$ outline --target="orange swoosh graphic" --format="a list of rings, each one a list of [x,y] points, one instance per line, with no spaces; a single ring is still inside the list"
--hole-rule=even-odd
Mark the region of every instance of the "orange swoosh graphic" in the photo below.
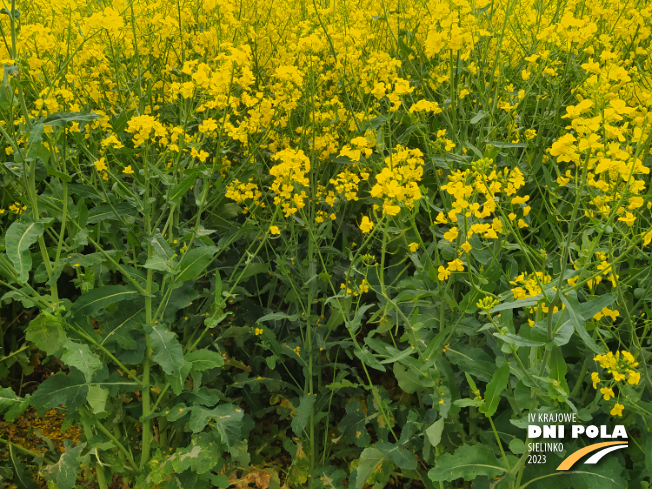
[[[558,466],[556,470],[568,470],[581,458],[587,454],[597,450],[604,447],[615,445],[627,444],[627,442],[603,442],[601,443],[593,444],[583,448],[575,452],[570,455]]]

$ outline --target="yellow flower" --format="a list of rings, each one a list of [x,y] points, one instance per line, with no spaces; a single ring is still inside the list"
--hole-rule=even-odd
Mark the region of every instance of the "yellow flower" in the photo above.
[[[605,401],[608,401],[610,398],[615,397],[614,393],[612,389],[607,387],[605,387],[600,389],[600,393],[603,394],[603,397]]]
[[[622,417],[622,413],[624,408],[624,405],[617,403],[616,403],[612,410],[610,412],[611,415],[614,416],[618,416]]]
[[[359,226],[363,233],[369,233],[373,228],[373,222],[369,220],[368,216],[363,216],[360,226]]]
[[[472,248],[472,247],[468,241],[467,241],[461,245],[462,249],[466,252],[468,253]]]
[[[599,379],[599,375],[596,371],[591,374],[591,378],[593,383],[593,388],[596,389],[597,389],[597,384],[602,381]]]
[[[94,162],[96,169],[99,172],[107,170],[107,167],[105,162],[105,158],[100,158],[100,159]]]
[[[456,259],[448,263],[448,269],[451,271],[463,271],[464,267],[463,263],[460,259]]]
[[[419,245],[418,243],[414,242],[413,242],[408,245],[408,246],[411,252],[415,252],[418,249]]]
[[[123,171],[124,174],[126,174],[130,175],[134,173],[133,168],[132,170],[131,165],[125,167]]]
[[[438,279],[441,281],[445,280],[449,277],[451,272],[446,268],[442,266],[441,265],[438,269]]]
[[[445,239],[451,242],[455,240],[459,234],[458,229],[457,227],[454,227],[444,234],[444,239]]]
[[[263,329],[259,328],[255,328],[254,334],[257,335],[255,336],[262,335],[263,333]]]
[[[275,235],[279,235],[280,233],[280,231],[278,227],[276,226],[270,226],[269,230],[271,234]]]
[[[628,383],[634,385],[638,385],[640,381],[640,377],[641,377],[640,373],[630,370],[627,371],[628,375]]]

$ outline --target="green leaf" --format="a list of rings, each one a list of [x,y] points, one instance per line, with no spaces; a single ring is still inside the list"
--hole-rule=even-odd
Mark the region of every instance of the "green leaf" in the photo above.
[[[355,313],[354,318],[350,321],[345,322],[346,327],[354,333],[357,332],[358,328],[359,328],[365,312],[370,308],[375,306],[375,304],[368,304],[358,308]]]
[[[196,350],[185,355],[185,360],[191,363],[194,371],[200,372],[214,368],[222,367],[224,364],[224,359],[219,353],[204,349],[202,350]]]
[[[160,232],[156,234],[154,234],[150,240],[150,243],[154,249],[157,255],[158,255],[166,260],[170,260],[174,256],[174,252],[171,248],[167,241]]]
[[[550,370],[550,378],[554,381],[548,384],[548,392],[551,398],[559,401],[563,401],[569,396],[570,392],[566,379],[566,375],[568,369],[561,350],[558,346],[554,346],[549,362]]]
[[[363,348],[354,352],[355,356],[359,358],[362,362],[368,366],[381,371],[384,372],[386,371],[385,367],[381,364],[367,348]]]
[[[109,392],[108,390],[98,385],[93,385],[89,387],[87,396],[87,400],[92,409],[94,414],[99,414],[105,411],[107,401]]]
[[[37,317],[30,322],[26,330],[26,340],[31,342],[41,350],[45,351],[48,355],[52,355],[60,348],[59,344],[60,334],[60,320],[46,312],[41,312]]]
[[[74,489],[77,477],[81,470],[80,455],[86,445],[86,442],[79,443],[73,448],[69,440],[65,440],[65,450],[56,464],[48,466],[42,470],[45,479],[55,484],[58,489]]]
[[[220,435],[223,443],[230,447],[241,439],[242,426],[242,422],[244,415],[244,410],[232,404],[223,404],[215,407],[213,416],[215,423],[215,428]]]
[[[605,353],[604,349],[598,346],[586,329],[585,321],[583,316],[583,312],[574,290],[569,292],[560,294],[561,299],[569,313],[573,326],[587,347],[596,354],[603,354]]]
[[[471,406],[475,407],[479,407],[484,405],[484,401],[481,399],[458,399],[453,402],[454,405],[460,407],[467,407]]]
[[[500,395],[507,386],[510,375],[510,367],[508,363],[506,363],[495,372],[491,381],[487,385],[485,393],[483,406],[479,410],[486,415],[485,416],[490,417],[494,415],[497,409],[500,399]]]
[[[137,350],[138,344],[132,333],[142,330],[142,326],[145,322],[145,307],[142,301],[132,301],[124,304],[113,314],[106,314],[106,323],[102,324],[101,329],[103,336],[101,344],[105,346],[116,344],[125,349],[130,350]]]
[[[18,415],[19,416],[28,407],[29,401],[28,399],[19,398],[14,392],[11,387],[4,388],[0,387],[0,413],[5,412],[5,421],[12,423]]]
[[[602,310],[603,308],[608,307],[616,301],[617,297],[611,294],[605,294],[592,300],[585,303],[580,304],[580,310],[582,311],[582,315],[583,319],[587,321],[593,318],[593,316]]]
[[[18,222],[14,222],[8,228],[5,235],[5,244],[7,256],[12,263],[17,275],[17,279],[21,283],[27,282],[29,278],[29,273],[32,267],[32,258],[29,249],[38,239],[44,232],[43,224],[36,222],[28,223]]]
[[[418,374],[411,369],[407,369],[398,363],[394,363],[393,368],[393,372],[397,380],[399,386],[405,393],[412,394],[418,391],[425,391],[431,389],[436,383],[422,375]]]
[[[88,218],[87,220],[88,224],[94,224],[106,220],[120,220],[126,217],[135,218],[139,215],[137,211],[131,204],[123,203],[112,205],[107,204],[91,208],[88,214]]]
[[[522,299],[511,302],[507,302],[497,305],[490,310],[492,314],[499,312],[503,310],[513,309],[523,307],[530,307],[536,305],[540,301],[543,296],[542,294],[538,294],[538,295],[530,298]]]
[[[364,449],[360,457],[360,462],[356,470],[356,478],[355,489],[362,489],[374,472],[380,469],[383,464],[388,458],[381,450],[369,447]]]
[[[521,454],[525,453],[526,448],[525,444],[521,439],[517,438],[513,438],[510,442],[509,444],[509,448],[511,452],[517,455],[521,455]]]
[[[469,445],[465,444],[460,447],[452,454],[446,453],[438,458],[435,468],[431,469],[428,473],[429,478],[434,482],[445,481],[452,481],[461,478],[468,481],[473,480],[479,476],[486,476],[491,479],[498,476],[506,471],[496,457],[490,448],[482,444]]]
[[[50,115],[43,120],[42,124],[56,126],[64,124],[68,122],[89,122],[104,117],[103,115],[94,113],[68,112],[59,112]]]
[[[434,447],[438,446],[441,441],[441,437],[443,432],[444,426],[444,418],[440,418],[433,423],[430,427],[426,429],[426,434],[431,445]]]
[[[179,375],[184,364],[184,358],[182,346],[177,339],[175,334],[171,332],[161,325],[156,325],[150,329],[150,337],[151,347],[153,351],[152,355],[152,359],[158,363],[166,374],[173,376]]]
[[[147,259],[144,265],[145,268],[155,270],[166,273],[167,272],[173,272],[168,261],[158,255],[153,255]]]
[[[253,263],[249,263],[241,273],[239,281],[243,281],[257,274],[263,273],[267,273],[269,270],[269,265],[266,263],[257,263],[251,262]]]
[[[462,371],[468,373],[481,380],[489,382],[497,368],[493,361],[485,351],[479,348],[475,348],[468,346],[460,342],[449,347],[446,351],[449,361],[458,366]]]
[[[133,299],[139,295],[139,292],[131,286],[115,285],[109,285],[94,289],[82,295],[72,306],[71,310],[74,316],[78,317],[87,316],[95,317],[101,310],[115,303],[127,300]]]
[[[269,321],[286,319],[289,321],[295,321],[299,318],[298,314],[291,315],[281,312],[274,312],[276,313],[271,313],[261,317],[256,320],[257,325],[258,324]]]
[[[86,381],[90,383],[95,372],[101,369],[103,365],[98,355],[94,353],[90,350],[89,346],[83,343],[77,343],[67,339],[62,343],[62,347],[67,351],[62,355],[61,359],[66,365],[75,367],[84,374]]]
[[[171,202],[177,204],[179,203],[181,199],[193,185],[196,179],[196,174],[188,176],[169,192],[168,198],[168,202]]]
[[[50,409],[59,407],[59,405],[65,405],[68,410],[74,411],[84,404],[86,401],[88,390],[88,386],[82,373],[75,368],[71,368],[68,376],[61,371],[50,377],[40,384],[30,399],[32,405],[41,415]]]
[[[192,436],[192,440],[190,445],[184,448],[178,449],[165,463],[172,463],[175,472],[180,473],[186,470],[191,469],[198,474],[203,474],[208,472],[219,463],[221,456],[221,450],[219,446],[215,441],[211,433],[200,433]]]
[[[473,125],[477,124],[478,122],[488,115],[488,114],[481,110],[479,110],[477,114],[470,120],[470,123]]]
[[[366,428],[367,421],[361,403],[355,399],[346,404],[346,413],[338,425],[339,430],[343,433],[344,442],[348,444],[354,444],[359,447],[367,447],[371,441],[370,436]]]
[[[535,347],[544,346],[546,343],[536,341],[529,339],[524,338],[520,336],[510,333],[505,334],[496,332],[492,334],[507,343],[512,344],[518,346],[531,347]]]
[[[218,249],[217,247],[209,246],[194,248],[183,255],[178,267],[179,272],[175,278],[176,282],[183,282],[196,279],[203,274],[213,258]]]
[[[394,464],[403,470],[415,470],[417,466],[417,461],[414,455],[410,451],[406,449],[402,443],[393,444],[385,442],[377,442],[375,446],[378,449],[385,455],[391,459]]]
[[[309,418],[313,413],[313,409],[317,396],[314,394],[307,394],[301,398],[299,406],[296,411],[297,413],[293,418],[291,422],[291,426],[296,436],[301,437],[303,429],[307,426]]]

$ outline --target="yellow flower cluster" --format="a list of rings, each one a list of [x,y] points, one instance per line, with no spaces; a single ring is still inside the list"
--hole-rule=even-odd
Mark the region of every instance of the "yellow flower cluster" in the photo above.
[[[274,204],[282,207],[285,217],[288,217],[304,207],[308,196],[302,187],[309,187],[309,181],[306,175],[310,170],[310,161],[302,150],[298,150],[286,149],[274,154],[273,159],[281,162],[270,169],[270,174],[276,178],[271,186],[272,191],[276,194],[274,198]]]
[[[612,398],[617,397],[613,389],[618,386],[618,383],[627,380],[626,385],[638,385],[641,377],[640,372],[634,370],[639,364],[631,353],[625,350],[617,351],[615,355],[611,352],[601,355],[594,356],[594,361],[598,362],[601,368],[605,369],[612,377],[607,386],[599,388],[604,400],[608,401]],[[624,409],[624,405],[617,402],[609,413],[613,416],[621,416]],[[601,380],[598,372],[592,372],[591,379],[594,389],[598,389],[598,385],[606,380]],[[619,392],[623,389],[620,387]]]
[[[382,210],[383,214],[394,216],[398,215],[402,204],[410,210],[413,206],[415,201],[421,198],[421,191],[418,184],[423,174],[423,153],[418,149],[409,149],[398,144],[393,153],[385,159],[385,166],[380,173],[376,175],[376,183],[369,192],[372,197],[383,199]],[[381,208],[376,203],[374,209]]]
[[[244,183],[241,182],[237,179],[233,180],[227,187],[225,195],[228,198],[238,203],[243,203],[247,201],[252,201],[254,206],[263,208],[265,207],[265,203],[261,201],[262,197],[262,193],[259,189],[257,184],[253,182],[253,178],[250,178],[248,182]],[[246,213],[249,210],[248,206],[243,207]]]

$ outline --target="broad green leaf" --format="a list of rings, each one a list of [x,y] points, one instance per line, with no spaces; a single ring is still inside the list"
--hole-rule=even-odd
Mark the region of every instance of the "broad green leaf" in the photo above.
[[[154,249],[157,255],[169,261],[174,256],[174,252],[171,248],[166,239],[159,233],[154,234],[150,240],[150,243]]]
[[[26,340],[31,342],[41,350],[45,351],[48,355],[52,355],[60,348],[59,344],[60,336],[60,322],[56,317],[42,311],[37,317],[30,322],[26,330]]]
[[[115,313],[105,315],[106,322],[101,325],[101,329],[103,337],[101,344],[105,346],[116,344],[122,348],[129,350],[136,350],[138,346],[137,342],[133,335],[134,332],[141,331],[145,320],[145,307],[142,301],[132,301],[122,305]]]
[[[241,273],[239,277],[240,281],[243,281],[257,274],[263,273],[267,273],[269,270],[269,265],[266,263],[257,263],[253,262],[249,263]]]
[[[87,396],[87,400],[92,409],[94,414],[99,414],[105,411],[107,399],[109,394],[108,390],[98,385],[93,385],[89,387]]]
[[[492,308],[490,312],[493,314],[500,311],[505,310],[518,308],[523,307],[530,307],[536,305],[540,301],[543,296],[542,294],[538,294],[538,295],[530,298],[522,299],[511,302],[507,302],[499,304]]]
[[[139,295],[139,292],[131,286],[117,285],[108,285],[91,290],[83,295],[73,304],[71,309],[74,316],[78,317],[87,316],[97,316],[101,310],[115,303],[127,300],[133,299]]]
[[[524,338],[520,336],[510,333],[503,334],[497,332],[492,334],[504,342],[518,346],[531,347],[535,347],[544,346],[545,343],[540,342],[529,339]]]
[[[426,391],[432,388],[436,383],[422,375],[418,374],[411,369],[407,369],[398,363],[394,363],[393,368],[393,372],[397,380],[399,387],[406,393],[411,394],[420,391]]]
[[[179,203],[181,199],[193,185],[196,179],[196,175],[190,175],[180,182],[177,186],[170,190],[167,201],[177,204]]]
[[[75,368],[71,368],[68,376],[61,371],[50,377],[40,384],[34,393],[31,398],[31,403],[34,407],[41,415],[50,409],[59,407],[59,405],[65,405],[68,410],[75,411],[86,402],[88,387],[83,374]]]
[[[257,325],[258,324],[269,321],[286,319],[289,321],[296,321],[300,315],[297,314],[291,315],[281,312],[274,312],[276,313],[271,313],[261,317],[256,320]]]
[[[344,441],[348,444],[354,444],[359,447],[367,447],[371,441],[366,425],[367,421],[362,406],[358,400],[352,400],[346,404],[346,413],[338,425],[339,429],[343,434]]]
[[[559,294],[563,303],[568,311],[575,330],[579,335],[587,347],[596,354],[605,354],[604,349],[598,346],[586,329],[586,326],[581,305],[577,299],[575,291],[569,291],[571,292]]]
[[[218,249],[217,247],[209,246],[194,248],[184,254],[178,266],[178,273],[175,279],[178,282],[183,282],[195,279],[201,276],[209,265]]]
[[[153,351],[152,355],[152,359],[158,363],[166,374],[173,376],[179,375],[184,364],[184,357],[182,347],[177,339],[175,334],[171,332],[161,325],[155,325],[149,333],[151,345]]]
[[[367,348],[363,348],[354,352],[355,356],[359,358],[362,362],[368,366],[381,371],[384,372],[386,371],[385,367],[381,364]]]
[[[64,124],[68,122],[89,122],[104,117],[103,115],[94,113],[68,112],[57,112],[59,113],[54,113],[45,118],[42,122],[43,125],[49,125],[56,126]]]
[[[583,319],[587,321],[593,318],[593,316],[602,310],[603,308],[608,307],[617,301],[617,297],[611,294],[604,294],[590,301],[580,304],[580,310],[582,311],[582,315]]]
[[[66,365],[75,367],[84,374],[86,381],[90,383],[95,372],[101,369],[103,365],[98,355],[94,353],[90,350],[89,346],[83,343],[77,343],[67,339],[62,343],[62,347],[67,351],[62,355],[61,359]]]
[[[414,455],[401,443],[394,444],[385,442],[377,442],[374,447],[382,452],[385,456],[389,457],[396,466],[403,470],[414,470],[417,466],[417,461]]]
[[[153,255],[147,259],[144,265],[145,268],[155,270],[166,273],[167,272],[172,272],[172,268],[170,267],[170,263],[165,259],[158,255]]]
[[[44,477],[49,481],[55,484],[58,489],[74,489],[77,477],[81,470],[80,456],[86,445],[85,441],[73,447],[69,440],[65,440],[65,450],[56,464],[48,466],[42,470]]]
[[[497,409],[502,391],[507,387],[510,375],[510,368],[508,363],[506,363],[494,373],[492,380],[487,385],[484,397],[484,404],[478,409],[488,417],[490,417],[494,415]]]
[[[383,464],[388,458],[382,451],[371,447],[369,447],[364,449],[360,457],[360,462],[356,470],[356,474],[355,489],[362,489],[372,475],[379,470]]]
[[[568,370],[567,366],[560,348],[556,345],[552,350],[549,362],[550,370],[550,378],[554,380],[549,385],[548,393],[551,397],[559,401],[563,401],[569,396],[570,392],[566,379],[566,375]]]
[[[165,463],[172,463],[175,473],[181,473],[188,469],[191,469],[198,474],[204,474],[211,470],[220,461],[221,455],[221,450],[219,446],[215,441],[211,433],[200,433],[192,436],[191,444],[184,448],[178,449]]]
[[[224,359],[219,353],[204,349],[202,350],[196,350],[185,355],[185,360],[191,363],[194,371],[200,372],[214,368],[222,367],[224,364]]]
[[[6,253],[16,272],[18,281],[21,283],[27,282],[29,278],[29,273],[32,267],[32,260],[29,248],[43,235],[44,229],[43,224],[36,222],[27,223],[19,222],[14,222],[8,228],[5,235],[5,241]]]
[[[370,308],[375,306],[375,304],[368,304],[358,308],[356,311],[353,319],[349,321],[345,321],[346,327],[354,333],[358,330],[361,324],[365,312]]]
[[[313,413],[313,409],[317,396],[314,394],[307,394],[301,398],[299,406],[296,410],[296,415],[292,419],[291,426],[296,436],[301,437],[303,429],[307,426],[309,418]]]
[[[468,373],[481,380],[489,382],[497,368],[493,361],[485,351],[479,348],[475,348],[468,346],[461,342],[451,345],[446,351],[447,356],[451,363],[459,366],[462,371]]]
[[[4,388],[0,386],[0,413],[5,413],[5,420],[10,423],[14,421],[16,417],[20,415],[28,407],[29,401],[28,399],[19,398],[14,392],[11,387]]]
[[[136,218],[138,214],[137,210],[131,205],[125,202],[113,205],[107,204],[91,208],[88,214],[88,218],[87,220],[88,224],[94,224],[106,220],[120,220],[126,217],[132,218]]]
[[[458,399],[453,402],[454,405],[460,407],[468,407],[472,406],[475,407],[479,407],[483,406],[484,402],[484,400],[480,399]]]
[[[426,434],[430,443],[433,447],[437,447],[441,441],[441,437],[443,432],[444,426],[444,418],[440,418],[433,423],[430,427],[426,429]]]
[[[454,454],[446,453],[437,458],[435,467],[428,472],[428,476],[433,482],[446,481],[452,481],[461,478],[468,481],[473,480],[477,477],[484,475],[491,479],[507,471],[496,457],[490,448],[485,445],[480,444],[470,445],[465,444],[455,450]]]
[[[165,411],[165,415],[167,420],[173,422],[178,420],[190,413],[192,408],[190,408],[184,403],[178,403],[173,407]]]
[[[236,405],[230,404],[223,404],[215,407],[213,418],[215,422],[215,427],[220,435],[223,443],[230,447],[232,447],[237,441],[241,439],[242,426],[242,422],[244,415],[244,411]]]

